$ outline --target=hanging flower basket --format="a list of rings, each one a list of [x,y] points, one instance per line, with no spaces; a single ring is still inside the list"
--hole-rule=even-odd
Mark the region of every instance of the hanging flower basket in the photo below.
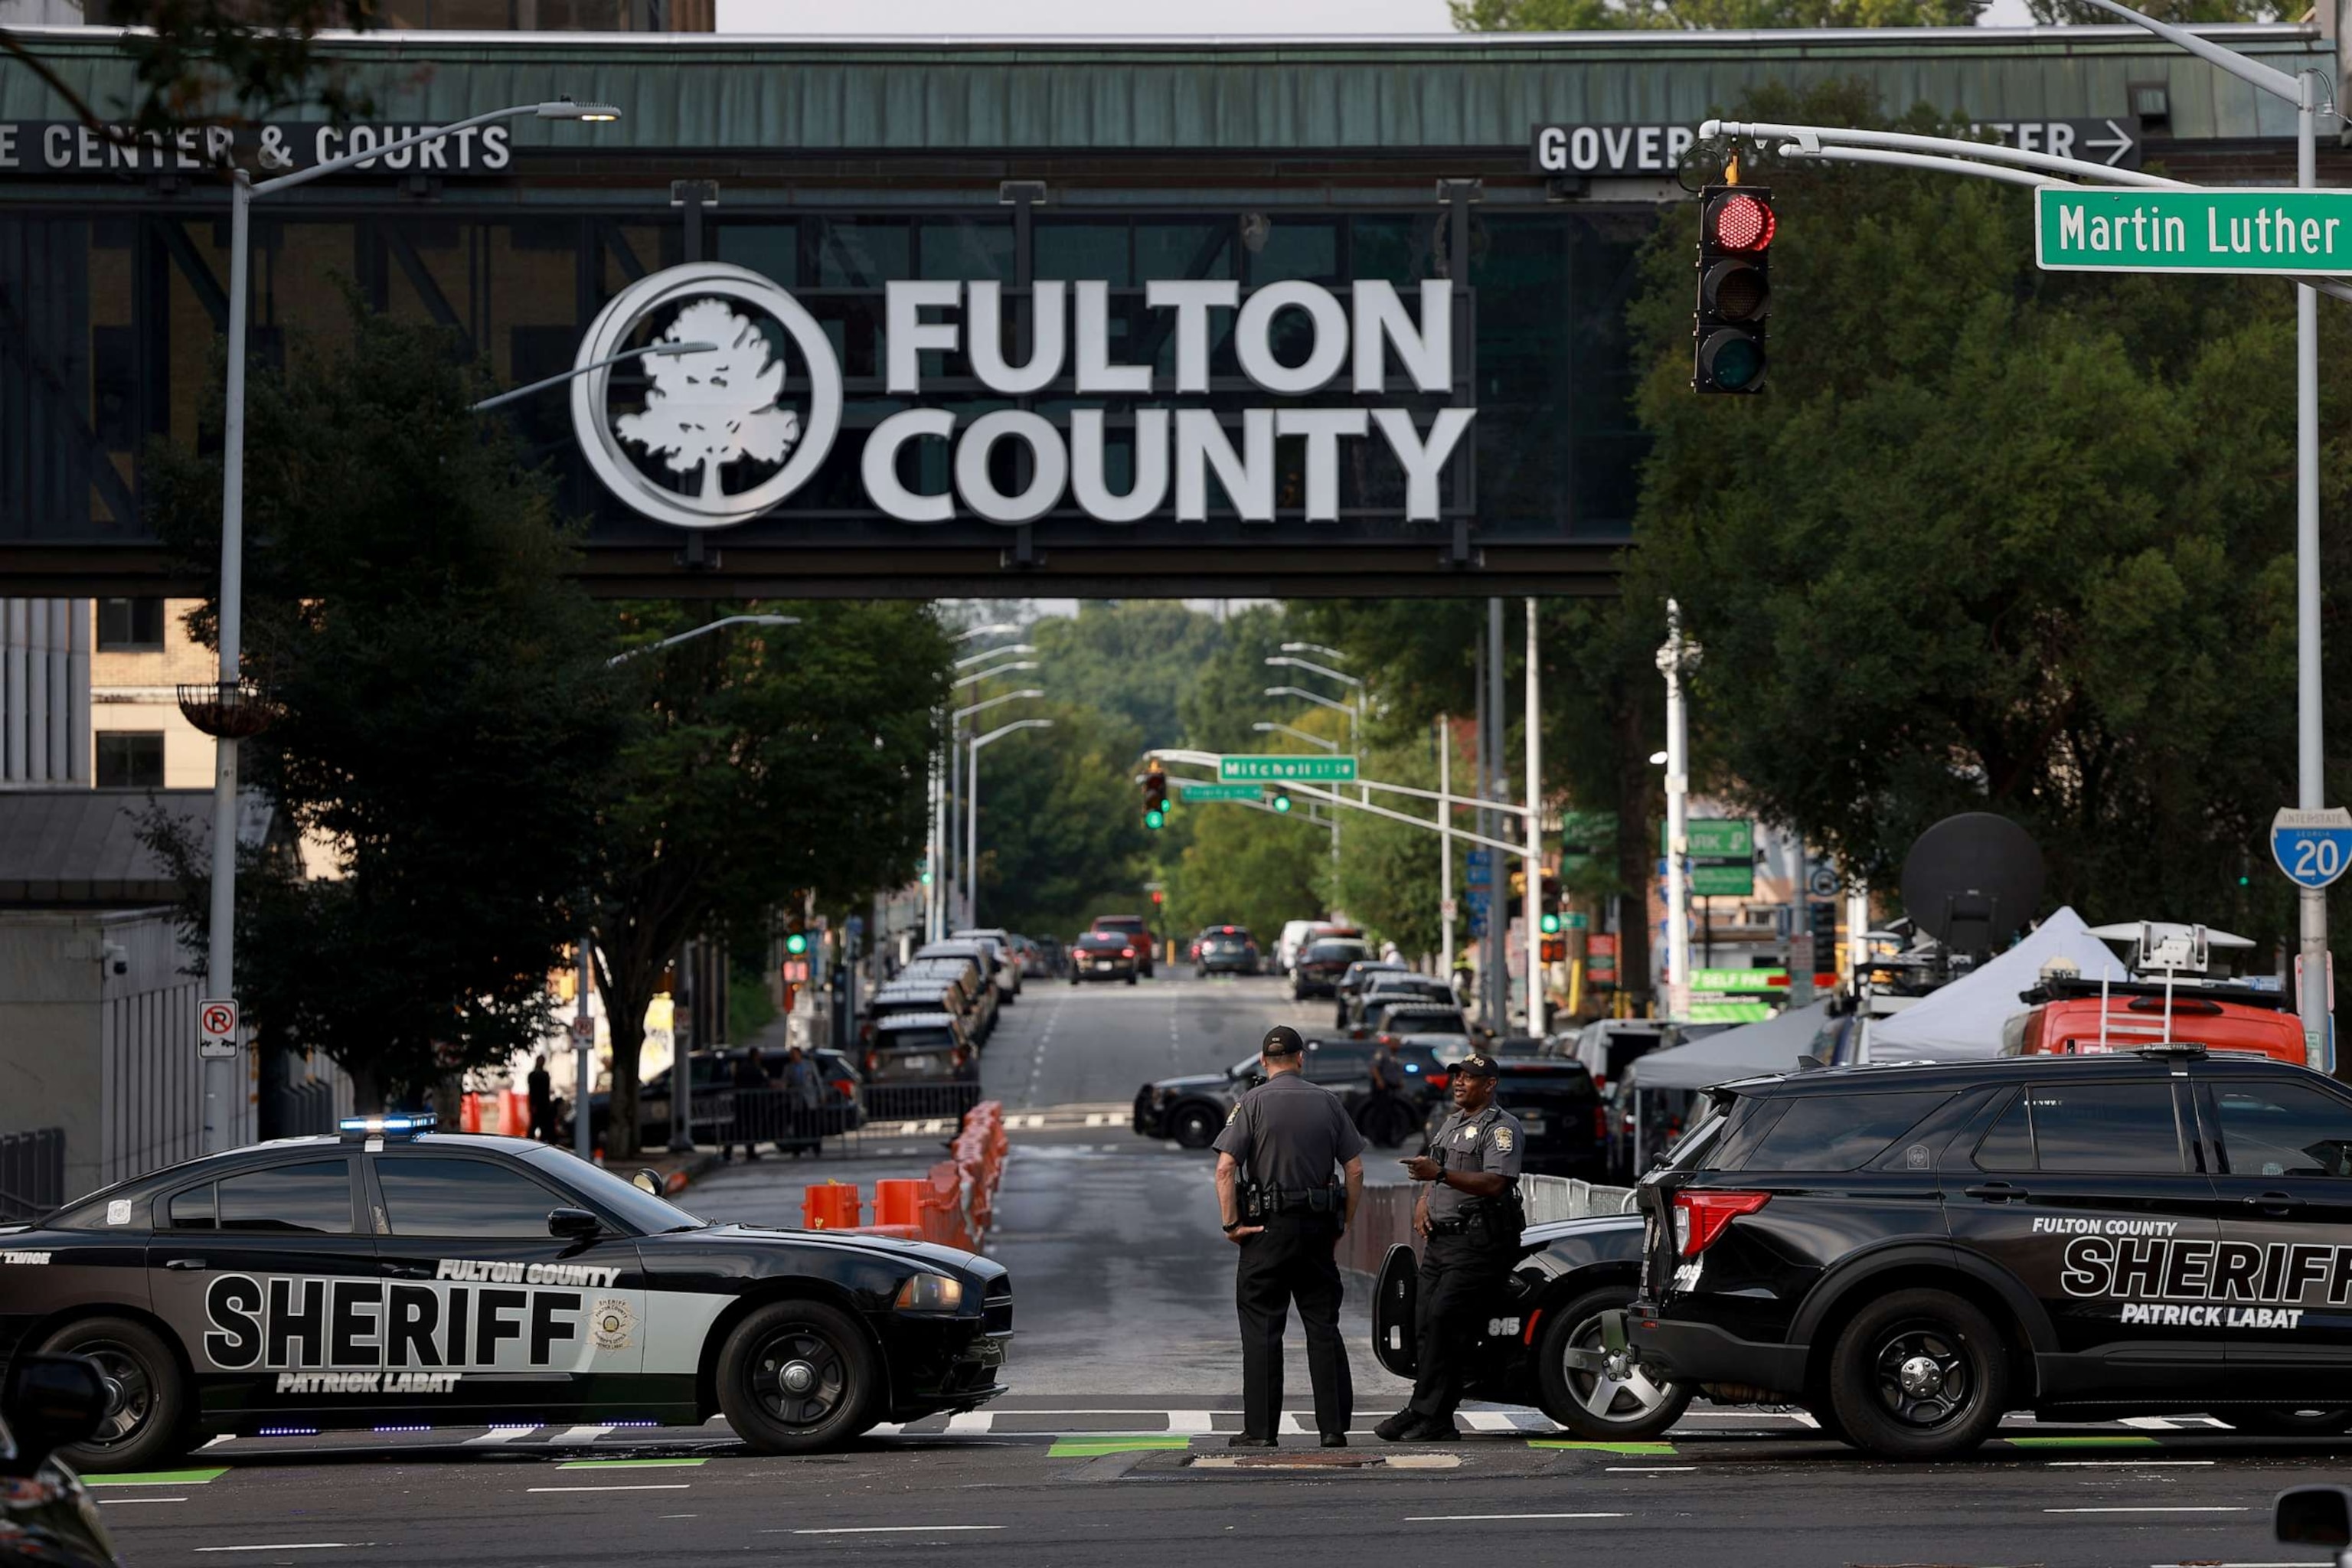
[[[278,715],[279,710],[262,685],[248,679],[232,682],[182,684],[176,688],[178,705],[186,720],[199,731],[216,739],[244,740],[264,732]]]

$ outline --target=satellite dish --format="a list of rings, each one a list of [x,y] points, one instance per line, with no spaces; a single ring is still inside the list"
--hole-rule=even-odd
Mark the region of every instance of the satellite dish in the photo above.
[[[2032,838],[2013,821],[1990,813],[1966,813],[1945,819],[1921,834],[1906,857],[1900,883],[1905,908],[1916,928],[1955,952],[1983,955],[2003,946],[2025,927],[2036,910],[2045,879],[2042,857]]]

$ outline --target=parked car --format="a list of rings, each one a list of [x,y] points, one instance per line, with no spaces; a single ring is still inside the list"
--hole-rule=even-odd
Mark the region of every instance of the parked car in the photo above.
[[[1597,1086],[1605,1091],[1619,1079],[1627,1066],[1650,1052],[1717,1033],[1733,1026],[1724,1024],[1693,1023],[1662,1019],[1601,1019],[1588,1024],[1572,1035],[1556,1036],[1547,1042],[1545,1054],[1567,1057],[1582,1062]]]
[[[935,1117],[961,1114],[978,1101],[980,1094],[978,1052],[963,1036],[959,1021],[946,1013],[894,1015],[877,1021],[875,1037],[866,1048],[864,1063],[867,1095],[878,1118]]]
[[[1302,951],[1292,968],[1292,999],[1335,995],[1340,980],[1350,966],[1367,957],[1366,944],[1357,938],[1318,937]]]
[[[1522,1171],[1530,1174],[1549,1174],[1599,1181],[1604,1179],[1604,1134],[1609,1110],[1580,1062],[1518,1056],[1497,1058],[1496,1103],[1519,1120],[1522,1131]],[[1433,1142],[1451,1108],[1450,1103],[1433,1105],[1423,1129],[1424,1139]]]
[[[1059,978],[1066,973],[1068,960],[1066,947],[1058,938],[1042,937],[1034,940],[1033,947],[1037,966],[1025,971],[1031,977]]]
[[[1097,917],[1092,923],[1091,930],[1096,932],[1117,934],[1128,939],[1128,944],[1134,948],[1142,976],[1150,977],[1156,973],[1156,941],[1144,916],[1138,915],[1108,915]]]
[[[1074,986],[1084,981],[1121,980],[1129,984],[1137,984],[1142,963],[1132,937],[1115,931],[1091,931],[1077,938],[1071,951],[1069,983]]]
[[[1375,997],[1366,1005],[1357,1028],[1349,1033],[1356,1038],[1381,1036],[1439,1035],[1462,1037],[1466,1050],[1470,1026],[1460,1006],[1408,994],[1389,997]]]
[[[1389,1005],[1403,1000],[1423,1001],[1458,1007],[1460,1004],[1449,983],[1442,979],[1406,973],[1381,973],[1372,976],[1353,996],[1341,999],[1349,1009],[1339,1026],[1352,1030],[1361,1026],[1366,1016],[1376,1005]]]
[[[973,1043],[983,1047],[993,1031],[1003,1000],[985,957],[970,944],[934,943],[918,952],[912,962],[895,978],[898,982],[919,978],[951,977],[958,980],[967,997],[966,1028]],[[970,950],[952,953],[934,950],[951,946]]]
[[[1196,939],[1195,967],[1196,979],[1213,973],[1255,975],[1259,970],[1259,952],[1256,943],[1245,928],[1227,925],[1210,929]]]
[[[1259,1057],[1254,1054],[1220,1073],[1178,1076],[1145,1084],[1139,1089],[1131,1109],[1131,1124],[1139,1136],[1172,1140],[1187,1149],[1206,1149],[1223,1126],[1239,1097],[1261,1082]],[[1307,1039],[1303,1070],[1307,1079],[1338,1093],[1351,1117],[1360,1121],[1371,1094],[1370,1060],[1375,1047],[1368,1040]],[[1417,1109],[1435,1100],[1449,1085],[1439,1051],[1428,1042],[1399,1042],[1394,1048],[1411,1086],[1403,1097]]]
[[[974,942],[991,950],[991,969],[1003,1000],[1008,1004],[1017,1001],[1022,989],[1024,975],[1016,939],[1003,928],[978,928],[957,931],[951,934],[951,941]]]
[[[1335,986],[1335,1027],[1343,1030],[1349,1027],[1351,1005],[1355,998],[1384,978],[1412,973],[1402,961],[1367,958],[1360,958],[1348,965]]]

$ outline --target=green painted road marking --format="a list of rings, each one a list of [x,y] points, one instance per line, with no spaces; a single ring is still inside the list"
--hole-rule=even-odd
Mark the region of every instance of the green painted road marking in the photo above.
[[[609,1469],[647,1468],[689,1468],[702,1466],[708,1461],[702,1458],[646,1458],[564,1461],[558,1468],[566,1470],[587,1469]]]
[[[201,1485],[208,1483],[227,1472],[227,1467],[155,1472],[122,1473],[82,1476],[83,1484],[91,1487],[174,1485]]]
[[[2011,1446],[2022,1448],[2057,1448],[2160,1447],[2158,1438],[2143,1436],[2029,1436],[2006,1438],[2000,1440]]]
[[[1049,1458],[1090,1458],[1129,1451],[1181,1450],[1189,1447],[1191,1439],[1187,1436],[1171,1434],[1137,1434],[1055,1438],[1049,1451]]]
[[[1678,1452],[1673,1444],[1665,1442],[1620,1442],[1530,1438],[1527,1441],[1529,1448],[1587,1451],[1630,1456],[1675,1456]]]

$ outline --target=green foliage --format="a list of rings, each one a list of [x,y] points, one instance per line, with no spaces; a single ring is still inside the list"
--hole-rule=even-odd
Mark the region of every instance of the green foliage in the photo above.
[[[467,407],[476,395],[445,332],[367,315],[355,308],[352,345],[327,355],[300,343],[284,374],[256,365],[248,387],[244,615],[245,668],[267,682],[283,714],[262,738],[241,748],[242,773],[333,856],[334,876],[311,881],[280,860],[257,861],[239,886],[237,994],[266,1035],[325,1051],[353,1072],[370,1097],[416,1092],[448,1070],[493,1063],[540,1042],[548,1023],[545,983],[576,926],[575,893],[589,881],[600,805],[625,721],[602,657],[602,617],[568,576],[572,543],[553,518],[549,486]],[[219,563],[220,461],[158,446],[148,467],[153,523],[191,571],[209,576]]]
[[[1277,654],[1281,642],[1298,639],[1277,606],[1253,605],[1234,614],[1223,624],[1213,649],[1192,660],[1188,681],[1178,701],[1179,733],[1187,746],[1223,752],[1288,749],[1289,742],[1254,731],[1253,722],[1276,720],[1306,729],[1294,710],[1307,706],[1293,699],[1269,699],[1263,694],[1271,686],[1289,683],[1291,671],[1266,667],[1265,658]]]
[[[1246,926],[1267,952],[1285,921],[1318,915],[1325,909],[1330,839],[1323,827],[1308,821],[1303,809],[1286,816],[1230,803],[1179,808],[1175,817],[1189,839],[1164,869],[1167,892],[1165,931],[1181,939],[1210,923],[1234,923]]]
[[[1202,665],[1225,639],[1217,621],[1174,600],[1085,602],[1076,617],[1045,617],[1030,624],[1024,639],[1038,647],[1036,681],[1058,700],[1081,701],[1127,721],[1146,746],[1176,744],[1181,737],[1179,707],[1184,693],[1192,688]]]
[[[1055,728],[1007,738],[982,750],[980,905],[983,923],[1066,938],[1101,912],[1136,912],[1152,837],[1141,826],[1141,794],[1132,781],[1143,745],[1134,725],[1117,714],[1073,701],[1024,705],[1022,714],[1053,719]]]
[[[1638,408],[1656,437],[1625,584],[1626,646],[1656,641],[1669,594],[1706,651],[1693,708],[1699,763],[1711,782],[1769,819],[1795,825],[1884,888],[1918,830],[1954,810],[1988,809],[2013,816],[2037,837],[2051,864],[2049,903],[2074,902],[2094,920],[2196,919],[2268,937],[2282,930],[2285,899],[2234,886],[2293,779],[2293,314],[2289,289],[2259,280],[2074,278],[2033,267],[2029,204],[2014,192],[1921,174],[1853,169],[1770,171],[1782,230],[1775,247],[1772,387],[1759,398],[1696,398],[1688,392],[1691,207],[1674,213],[1654,247],[1633,318],[1651,366]],[[1763,118],[1867,124],[1871,107],[1835,89],[1754,106]]]

